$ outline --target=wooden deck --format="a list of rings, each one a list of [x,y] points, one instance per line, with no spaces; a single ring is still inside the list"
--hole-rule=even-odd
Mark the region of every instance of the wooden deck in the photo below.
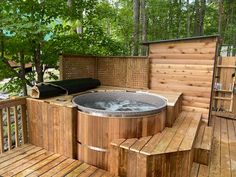
[[[207,177],[205,176],[214,177],[219,177],[217,176],[226,177],[236,177],[236,120],[227,119],[216,117],[214,117],[212,121],[212,125],[214,126],[213,141],[211,159],[209,166],[197,164],[198,163],[194,163],[192,169],[191,173],[191,177]]]
[[[107,177],[114,176],[107,172],[82,162],[57,154],[49,152],[45,149],[28,144],[23,145],[23,146],[7,152],[0,155],[0,176],[6,177],[11,176],[15,176],[19,177],[28,176],[32,177],[39,176],[49,177],[50,176],[60,177],[61,176],[73,177],[77,176],[90,177]]]

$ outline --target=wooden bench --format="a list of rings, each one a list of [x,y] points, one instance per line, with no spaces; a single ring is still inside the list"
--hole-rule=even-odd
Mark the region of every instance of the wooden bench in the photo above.
[[[162,132],[149,137],[145,137],[138,139],[135,138],[131,139],[125,139],[115,140],[110,144],[112,145],[111,152],[111,159],[113,160],[111,165],[110,172],[116,175],[123,176],[133,176],[131,177],[140,176],[180,176],[185,177],[189,176],[193,160],[193,148],[196,137],[200,126],[201,120],[201,113],[186,112],[182,112],[176,120],[174,124],[171,128],[167,127]]]

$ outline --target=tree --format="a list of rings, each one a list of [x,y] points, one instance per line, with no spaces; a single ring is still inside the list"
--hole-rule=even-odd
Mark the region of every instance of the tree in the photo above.
[[[11,91],[17,91],[24,87],[24,95],[26,84],[32,86],[34,82],[44,82],[44,74],[47,66],[56,67],[58,59],[58,54],[62,52],[68,52],[73,53],[106,55],[118,53],[121,51],[121,47],[110,37],[104,33],[102,28],[99,24],[98,18],[99,11],[97,8],[98,3],[94,1],[83,1],[82,7],[78,6],[78,1],[72,6],[75,13],[71,13],[71,9],[64,0],[46,1],[40,0],[25,1],[11,0],[2,0],[0,4],[2,8],[0,18],[2,23],[0,24],[1,36],[1,55],[0,64],[4,72],[4,77],[8,77],[12,78],[9,84],[5,88]],[[35,72],[25,73],[24,66],[27,63],[31,63],[35,68]],[[78,34],[74,27],[78,27],[78,19],[82,21],[84,30],[83,34]],[[11,68],[9,61],[14,61],[20,64],[21,68],[15,69]],[[78,12],[83,8],[83,17],[78,16]]]
[[[140,4],[141,14],[141,18],[140,22],[142,27],[142,31],[141,40],[142,42],[146,42],[147,40],[147,25],[148,21],[147,23],[146,10],[146,0],[141,0],[141,6]],[[145,56],[146,54],[146,46],[142,46],[142,50],[141,54]]]
[[[190,23],[191,25],[190,16],[190,9],[189,0],[187,0],[187,4],[186,8],[187,10],[187,22],[186,29],[187,37],[191,36],[190,35]]]
[[[139,54],[139,24],[140,14],[139,16],[140,12],[140,4],[139,0],[133,0],[133,52],[133,56],[138,56]]]

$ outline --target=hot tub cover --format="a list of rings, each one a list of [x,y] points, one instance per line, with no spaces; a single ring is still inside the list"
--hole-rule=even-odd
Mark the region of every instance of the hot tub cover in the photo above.
[[[143,116],[157,113],[161,111],[166,108],[167,101],[164,98],[157,95],[141,92],[135,92],[113,91],[108,91],[106,92],[91,92],[87,93],[74,97],[72,101],[78,108],[80,110],[87,113],[99,116],[104,116],[125,117]]]

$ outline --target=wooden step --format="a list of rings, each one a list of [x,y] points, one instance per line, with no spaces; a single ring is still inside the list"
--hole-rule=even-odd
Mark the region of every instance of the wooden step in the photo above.
[[[152,136],[147,137],[143,137],[139,139],[134,138],[130,139],[125,139],[114,140],[111,144],[111,151],[110,155],[112,159],[110,166],[112,167],[109,171],[118,176],[126,176],[131,177],[144,176],[159,176],[162,174],[171,174],[169,173],[178,174],[180,176],[189,176],[192,163],[193,155],[194,143],[199,129],[201,124],[201,113],[187,112],[183,111],[176,120],[172,127],[166,127],[163,131],[156,134]],[[165,164],[169,168],[162,168],[162,166],[157,164]],[[155,174],[151,175],[152,171]],[[180,166],[176,166],[177,163]]]
[[[213,134],[213,128],[208,126],[207,125],[205,122],[202,122],[198,132],[198,134],[194,144],[194,162],[205,165],[208,165],[209,163],[211,151],[212,142]]]
[[[194,162],[192,166],[191,171],[190,177],[207,177],[209,173],[209,169],[208,166],[197,163]]]

